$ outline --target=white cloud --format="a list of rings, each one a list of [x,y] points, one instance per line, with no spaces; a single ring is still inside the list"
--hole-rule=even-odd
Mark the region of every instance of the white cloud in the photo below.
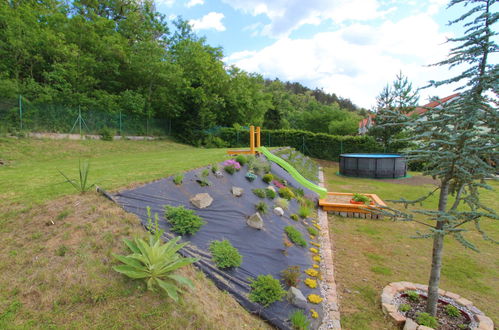
[[[175,2],[175,0],[157,0],[154,2],[158,5],[165,5],[169,7],[172,7]]]
[[[190,8],[197,5],[202,5],[204,4],[204,0],[191,0],[186,3],[186,7]]]
[[[299,39],[281,38],[271,45],[258,51],[248,51],[233,53],[225,59],[228,64],[233,64],[247,71],[260,73],[269,78],[278,77],[282,80],[300,81],[312,88],[321,87],[326,91],[351,99],[354,103],[370,109],[375,103],[375,98],[386,83],[393,81],[400,69],[409,78],[415,87],[424,86],[430,80],[441,80],[449,76],[448,68],[430,67],[426,65],[443,60],[447,55],[450,45],[443,43],[447,36],[440,32],[438,24],[427,14],[420,14],[402,19],[396,22],[387,21],[376,27],[358,23],[342,28],[338,31],[318,33],[309,39]],[[451,93],[451,88],[442,87],[437,90],[423,90],[421,98],[423,102],[430,93],[444,96]]]
[[[218,31],[225,31],[226,29],[222,22],[221,21],[224,17],[224,13],[211,12],[206,15],[201,18],[202,19],[196,20],[194,19],[189,21],[193,28],[195,30],[214,29]]]
[[[260,15],[266,15],[272,22],[263,28],[263,34],[274,37],[282,37],[287,36],[294,30],[306,24],[319,25],[322,21],[330,19],[336,23],[341,23],[350,20],[365,21],[383,16],[386,12],[380,11],[378,0],[311,0],[307,1],[299,0],[222,0],[226,3],[236,9],[255,16]]]

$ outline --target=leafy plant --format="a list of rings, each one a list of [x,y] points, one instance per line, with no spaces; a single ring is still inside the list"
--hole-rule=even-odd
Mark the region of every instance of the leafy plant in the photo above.
[[[289,267],[282,271],[281,274],[286,285],[290,287],[292,286],[295,287],[298,285],[300,274],[300,267],[298,266],[289,266]]]
[[[175,185],[181,185],[183,181],[184,175],[185,174],[178,174],[174,176],[173,181]]]
[[[297,245],[304,247],[307,246],[307,243],[300,232],[292,226],[286,226],[284,229],[290,240]]]
[[[310,323],[310,322],[302,310],[296,310],[290,317],[290,321],[293,327],[293,329],[298,330],[305,330],[309,329]]]
[[[242,262],[242,257],[238,252],[237,248],[233,247],[229,240],[224,240],[222,241],[212,241],[209,248],[210,252],[212,253],[213,259],[218,268],[225,269],[225,268],[236,267],[240,266]]]
[[[219,171],[219,168],[218,164],[213,164],[212,163],[211,168],[212,173],[217,173],[215,172]]]
[[[201,173],[201,177],[206,178],[209,176],[209,171],[208,169],[204,169]]]
[[[399,306],[399,310],[402,312],[407,312],[411,310],[411,306],[408,304],[402,304]]]
[[[89,162],[87,161],[82,161],[84,162],[79,161],[79,180],[73,180],[68,178],[64,173],[59,170],[58,170],[61,175],[66,179],[66,182],[70,183],[78,192],[83,193],[84,193],[91,189],[95,184],[88,185],[88,176],[90,168]]]
[[[314,227],[310,226],[308,228],[307,226],[307,231],[308,231],[310,235],[318,236],[319,235],[319,231]]]
[[[68,248],[68,247],[64,245],[60,245],[62,246],[59,246],[55,253],[56,255],[61,257],[65,256],[65,255],[69,249]]]
[[[437,319],[429,314],[424,312],[418,312],[416,315],[416,319],[415,321],[420,325],[426,326],[431,328],[436,329],[438,326],[439,325]]]
[[[273,174],[269,173],[264,175],[263,174],[262,179],[265,183],[270,184],[274,178]]]
[[[267,213],[268,209],[268,205],[265,202],[261,201],[262,202],[258,202],[255,206],[255,209],[262,214],[263,214]]]
[[[249,295],[249,299],[254,302],[256,302],[266,307],[267,307],[274,302],[280,300],[285,296],[286,292],[283,288],[278,280],[274,278],[270,275],[260,275],[255,279],[253,279],[250,283],[251,290]]]
[[[294,189],[293,190],[294,194],[299,197],[304,197],[304,190],[301,188],[296,188]]]
[[[235,158],[235,162],[236,161],[242,166],[244,166],[247,162],[247,158],[243,155],[239,155]]]
[[[300,217],[304,219],[308,217],[312,214],[312,211],[309,207],[305,206],[301,206],[299,209],[298,214]]]
[[[256,196],[260,198],[264,198],[266,197],[266,193],[264,189],[258,188],[254,189],[252,189],[252,191]]]
[[[365,195],[357,193],[354,193],[352,199],[357,202],[361,202],[367,204],[371,203],[370,202],[370,198]]]
[[[224,166],[224,170],[228,173],[232,175],[236,172],[236,170],[234,166],[228,165],[229,166]]]
[[[453,305],[449,304],[445,306],[445,310],[446,314],[452,317],[457,317],[461,315],[461,313],[459,309]]]
[[[116,133],[114,130],[108,127],[105,127],[101,129],[99,133],[101,137],[101,140],[106,141],[113,141],[115,133]]]
[[[295,221],[299,221],[299,217],[298,214],[294,214],[294,213],[290,215],[290,218]]]
[[[246,179],[251,182],[255,180],[258,177],[252,172],[247,172],[245,176]]]
[[[276,196],[276,192],[274,190],[270,189],[266,188],[268,189],[265,189],[265,193],[267,198],[272,199],[274,199]]]
[[[285,199],[281,198],[277,198],[275,201],[275,205],[282,208],[283,210],[288,209],[289,205],[289,201]]]
[[[182,235],[189,234],[193,234],[197,232],[205,222],[191,210],[186,209],[182,206],[175,207],[167,205],[165,208],[165,216],[167,220],[172,226],[172,231]]]
[[[411,291],[407,291],[406,294],[409,300],[416,302],[417,301],[421,298],[420,297],[418,293],[416,291],[410,290]]]
[[[124,238],[125,245],[131,250],[132,254],[125,256],[113,254],[114,257],[124,264],[113,267],[114,270],[127,276],[133,279],[142,279],[146,282],[148,290],[155,291],[157,286],[166,292],[169,297],[178,302],[178,293],[182,292],[178,285],[184,285],[193,287],[192,282],[188,279],[179,275],[171,274],[171,272],[182,267],[200,260],[195,258],[183,258],[176,252],[189,243],[176,244],[181,237],[176,237],[164,244],[152,235],[149,235],[149,241],[147,242],[139,238],[135,238],[133,242]]]
[[[281,197],[286,199],[289,200],[293,199],[295,196],[293,192],[290,188],[286,187],[283,187],[279,189],[279,194]]]

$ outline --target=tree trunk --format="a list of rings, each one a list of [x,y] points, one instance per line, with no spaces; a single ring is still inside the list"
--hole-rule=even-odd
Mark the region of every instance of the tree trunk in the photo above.
[[[426,308],[426,312],[433,316],[436,316],[438,299],[438,293],[442,261],[443,251],[444,235],[440,233],[436,233],[434,237],[433,243],[432,264],[428,288],[428,298]],[[443,181],[440,192],[439,201],[439,211],[445,211],[447,205],[449,186],[449,181]],[[444,225],[444,221],[438,221],[435,227],[437,230],[441,230]]]

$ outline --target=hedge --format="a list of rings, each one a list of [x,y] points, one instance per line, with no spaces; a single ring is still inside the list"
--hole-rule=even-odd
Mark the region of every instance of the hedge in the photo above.
[[[268,147],[289,146],[294,148],[311,157],[327,160],[338,161],[341,153],[364,153],[383,152],[383,147],[379,144],[370,136],[338,136],[321,133],[314,133],[306,131],[296,130],[261,130],[261,144]],[[249,135],[248,130],[231,128],[222,128],[212,133],[227,142],[230,148],[245,147],[249,147]]]

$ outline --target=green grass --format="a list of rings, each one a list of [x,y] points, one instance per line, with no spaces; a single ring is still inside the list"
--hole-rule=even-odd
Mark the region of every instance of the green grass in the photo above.
[[[431,265],[432,241],[428,239],[416,239],[410,238],[419,230],[424,230],[422,226],[412,222],[395,222],[389,219],[379,220],[354,219],[329,216],[331,234],[336,248],[335,263],[336,280],[340,292],[341,320],[343,329],[397,329],[386,321],[379,304],[379,296],[384,286],[393,281],[409,281],[417,283],[427,284]],[[470,230],[465,236],[477,245],[479,253],[467,249],[451,237],[446,237],[444,244],[444,256],[440,287],[445,290],[454,292],[470,300],[497,323],[499,319],[499,309],[494,302],[499,300],[499,255],[495,244],[483,240],[479,234]],[[346,192],[375,193],[384,200],[401,198],[412,199],[420,196],[431,188],[432,184],[412,185],[399,180],[391,182],[382,180],[350,178],[337,175],[338,167],[329,163],[325,168],[325,175],[328,185],[329,191]],[[488,181],[497,191],[483,191],[480,198],[490,207],[499,211],[499,202],[496,197],[499,184]],[[492,238],[499,239],[499,225],[490,219],[483,219],[482,227]],[[438,204],[435,196],[423,204],[422,208],[435,208]],[[407,182],[417,179],[418,173],[411,173],[414,177]]]

